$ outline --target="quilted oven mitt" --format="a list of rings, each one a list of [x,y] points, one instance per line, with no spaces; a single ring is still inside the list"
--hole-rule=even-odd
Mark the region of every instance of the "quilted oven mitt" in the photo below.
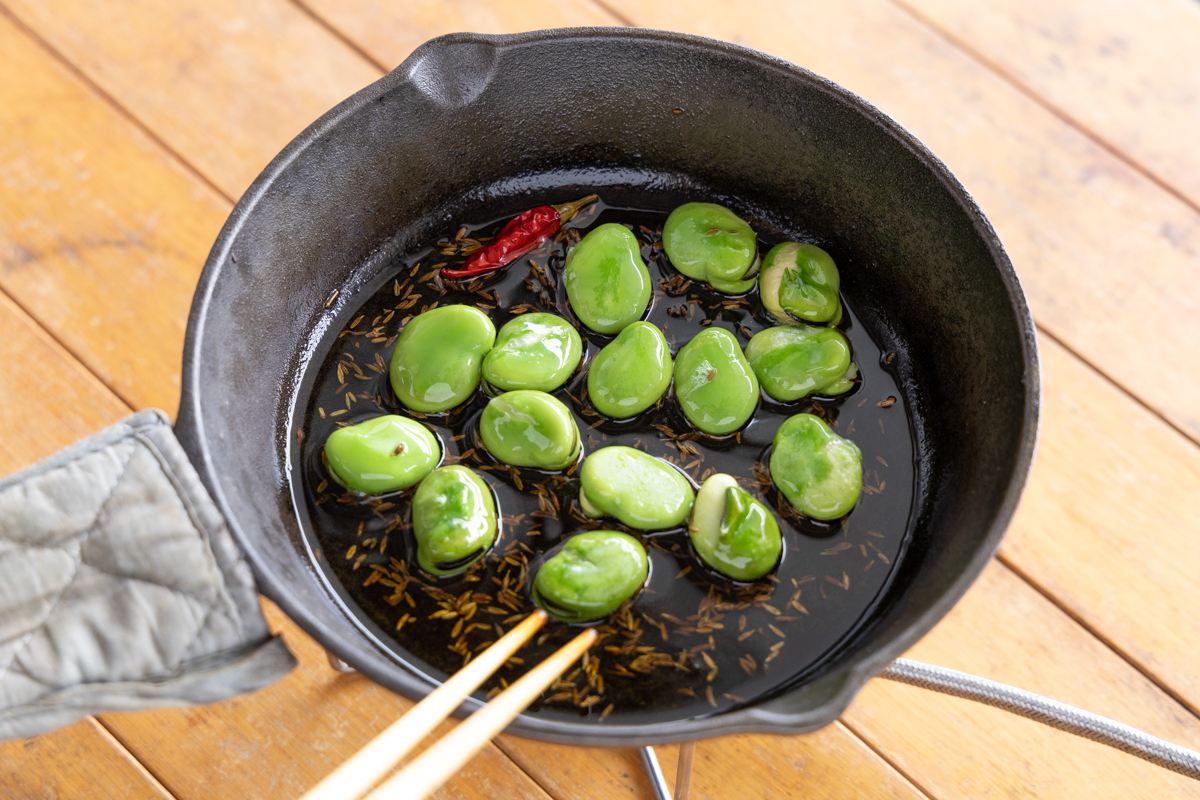
[[[30,736],[72,722],[91,713],[211,702],[262,687],[288,672],[296,663],[281,639],[270,633],[259,606],[252,574],[162,412],[149,410],[134,415],[0,482],[0,739]]]

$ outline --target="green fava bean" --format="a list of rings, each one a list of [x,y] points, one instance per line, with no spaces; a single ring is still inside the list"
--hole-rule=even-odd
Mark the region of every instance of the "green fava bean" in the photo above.
[[[663,229],[663,248],[674,267],[688,277],[708,283],[719,291],[730,293],[744,293],[754,286],[753,275],[757,265],[757,238],[750,225],[725,207],[710,203],[687,203],[675,209],[668,217]]]
[[[689,421],[700,430],[716,435],[728,434],[742,427],[755,410],[759,397],[759,384],[754,372],[734,337],[721,328],[708,328],[697,335],[680,350],[675,362],[674,376],[676,397]]]
[[[796,327],[775,327],[759,332],[748,343],[745,354],[762,387],[771,397],[781,401],[791,401],[813,394],[838,394],[851,388],[858,369],[852,361],[849,343],[841,332],[833,328],[823,328],[801,325]]]
[[[434,435],[419,422],[395,415],[385,415],[334,431],[327,439],[324,451],[326,464],[333,478],[348,489],[367,494],[381,494],[400,490],[416,484],[435,467],[440,458],[440,447]]]
[[[487,315],[478,309],[462,305],[448,305],[420,314],[407,324],[398,339],[390,363],[390,381],[397,398],[407,407],[422,413],[442,412],[460,405],[474,393],[480,381],[482,360],[492,347],[496,336],[494,327]]]
[[[668,463],[631,447],[610,446],[598,449],[586,458],[580,472],[580,505],[585,514],[594,518],[611,515],[630,527],[642,530],[663,530],[681,525],[691,510],[695,496],[692,486],[684,475]]]
[[[778,523],[768,509],[739,486],[733,477],[717,473],[706,480],[698,493],[689,528],[689,536],[698,555],[708,566],[735,580],[755,580],[770,572],[779,559],[782,548],[782,539]]]
[[[838,270],[831,256],[820,248],[813,245],[790,242],[777,245],[768,252],[763,262],[760,278],[760,295],[765,308],[779,323],[794,324],[796,319],[804,322],[837,324],[841,318],[841,306],[838,296],[840,281]]]
[[[551,617],[564,622],[579,623],[599,619],[615,611],[645,584],[649,568],[645,549],[635,538],[626,533],[606,530],[597,530],[575,535],[568,540],[559,552],[546,560],[538,570],[533,582],[533,594],[536,601]]]
[[[852,442],[835,434],[824,421],[810,414],[798,414],[786,420],[775,435],[770,460],[770,470],[773,481],[795,509],[816,520],[832,520],[844,516],[856,505],[862,489],[862,458],[860,449]]]
[[[597,354],[589,369],[587,378],[588,392],[592,403],[601,414],[618,419],[634,416],[655,404],[668,388],[672,378],[673,363],[665,337],[657,326],[644,322],[633,322]]]
[[[493,545],[497,529],[497,514],[492,492],[479,476],[466,466],[453,465],[437,469],[422,481],[414,496],[412,507],[413,532],[418,546],[417,558],[420,568],[431,574],[441,576],[459,573],[481,558]]]
[[[581,446],[578,428],[568,409],[556,398],[543,392],[530,390],[517,390],[500,395],[492,399],[482,413],[479,424],[479,432],[489,452],[499,460],[510,465],[555,470],[566,468],[577,461]]]
[[[621,224],[607,223],[594,228],[568,253],[565,271],[566,291],[572,310],[589,329],[604,334],[615,334],[642,317],[648,306],[651,295],[651,283],[649,273],[640,254],[640,246],[634,234]]]
[[[582,343],[579,334],[565,319],[549,313],[527,313],[510,320],[498,332],[493,348],[484,358],[482,364],[482,377],[489,385],[503,391],[527,389],[549,392],[559,387],[574,371],[581,359]]]

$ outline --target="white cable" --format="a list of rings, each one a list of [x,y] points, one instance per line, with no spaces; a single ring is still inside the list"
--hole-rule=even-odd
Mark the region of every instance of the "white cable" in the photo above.
[[[1115,748],[1196,780],[1200,780],[1200,753],[1173,744],[1121,723],[1030,692],[960,672],[902,658],[895,661],[880,673],[880,677],[987,704]]]

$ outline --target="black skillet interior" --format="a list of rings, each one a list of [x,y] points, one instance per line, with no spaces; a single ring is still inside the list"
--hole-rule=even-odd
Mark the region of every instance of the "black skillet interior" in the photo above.
[[[376,681],[411,698],[429,692],[431,681],[375,644],[349,617],[311,560],[289,492],[290,450],[301,432],[290,427],[306,368],[329,331],[339,329],[396,257],[428,244],[455,220],[483,220],[594,191],[621,205],[667,209],[685,200],[712,200],[784,230],[805,231],[837,256],[844,288],[874,339],[897,356],[896,365],[916,427],[919,481],[912,544],[886,596],[849,645],[813,681],[748,707],[699,720],[603,726],[521,716],[510,729],[519,735],[580,744],[654,743],[743,731],[805,732],[835,720],[864,682],[932,627],[964,592],[994,552],[1012,515],[1032,458],[1037,419],[1038,367],[1032,324],[1013,270],[987,220],[943,165],[900,127],[862,100],[798,67],[743,48],[680,34],[628,29],[572,29],[495,37],[460,33],[426,43],[395,71],[326,114],[285,149],[242,197],[213,248],[198,287],[189,322],[178,433],[254,568],[263,591],[324,646]]]

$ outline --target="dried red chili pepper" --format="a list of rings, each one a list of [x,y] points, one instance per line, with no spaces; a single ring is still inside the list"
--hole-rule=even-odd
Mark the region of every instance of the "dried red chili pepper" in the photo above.
[[[597,201],[597,195],[590,195],[577,201],[564,204],[543,206],[526,211],[509,221],[503,228],[492,243],[475,251],[461,267],[456,269],[443,268],[440,273],[448,279],[463,280],[491,272],[506,266],[535,248],[544,239],[555,234],[563,224],[574,218],[583,207]]]

